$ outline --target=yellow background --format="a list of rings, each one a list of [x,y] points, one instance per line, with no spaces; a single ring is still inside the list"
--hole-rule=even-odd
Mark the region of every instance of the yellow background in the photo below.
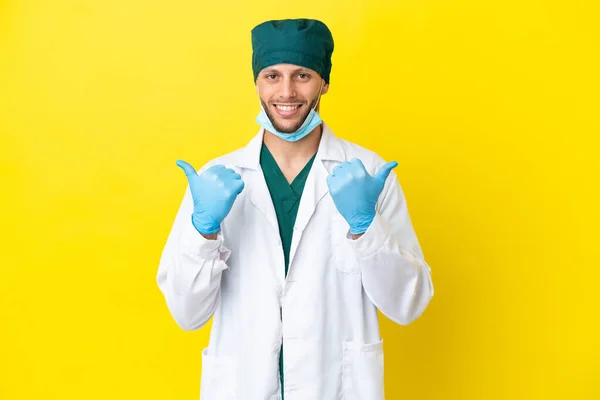
[[[243,145],[259,130],[254,121],[259,109],[252,81],[250,28],[267,18],[317,17],[329,24],[336,41],[330,92],[323,98],[322,115],[337,134],[399,161],[397,172],[404,188],[414,225],[433,273],[435,297],[423,317],[405,328],[384,320],[387,399],[600,399],[599,266],[598,162],[598,9],[594,1],[489,0],[317,1],[291,2],[91,0],[0,1],[0,170],[1,174],[0,309],[0,399],[198,399],[201,349],[208,340],[208,328],[190,333],[177,329],[154,282],[158,259],[187,182],[175,162],[180,157],[196,166]]]

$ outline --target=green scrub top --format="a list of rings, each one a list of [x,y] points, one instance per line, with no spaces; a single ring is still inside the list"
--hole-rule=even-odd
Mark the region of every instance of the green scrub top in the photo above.
[[[270,152],[263,142],[260,157],[260,163],[272,200],[277,218],[284,256],[285,268],[285,276],[287,276],[289,264],[289,257],[293,231],[302,193],[310,170],[316,155],[311,158],[307,164],[294,179],[290,185]],[[280,375],[283,400],[283,344],[280,354]]]

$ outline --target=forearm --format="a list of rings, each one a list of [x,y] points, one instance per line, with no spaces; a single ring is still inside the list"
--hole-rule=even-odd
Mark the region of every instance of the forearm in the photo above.
[[[195,330],[201,328],[210,318],[216,309],[220,288],[222,272],[228,268],[226,261],[230,253],[222,244],[222,238],[216,234],[204,237],[188,227],[182,232],[177,246],[173,246],[168,253],[163,256],[157,278],[158,285],[163,293],[169,310],[173,318],[182,329],[189,330]],[[211,240],[210,236],[215,236]]]
[[[381,216],[377,215],[368,231],[360,237],[352,241],[361,269],[363,286],[366,294],[377,308],[385,315],[396,323],[404,325],[411,323],[423,313],[433,295],[433,286],[431,280],[429,267],[422,258],[413,252],[400,246],[398,241],[390,232],[385,222]]]

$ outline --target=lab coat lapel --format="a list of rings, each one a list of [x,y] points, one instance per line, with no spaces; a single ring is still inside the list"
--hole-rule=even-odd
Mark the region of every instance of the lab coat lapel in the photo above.
[[[290,252],[289,267],[291,269],[294,257],[304,231],[316,209],[318,204],[328,193],[328,187],[326,179],[329,173],[325,166],[325,162],[332,160],[339,161],[343,160],[343,150],[339,141],[327,125],[323,122],[323,131],[321,141],[313,165],[307,179],[301,198],[293,232]]]
[[[323,123],[323,131],[321,141],[312,167],[307,178],[301,198],[293,232],[290,252],[289,267],[291,269],[294,257],[304,231],[311,219],[319,202],[328,194],[328,187],[326,179],[329,173],[325,164],[330,161],[344,162],[345,158],[342,141],[337,138],[326,123]],[[262,171],[260,167],[260,154],[265,129],[261,128],[258,134],[243,148],[234,157],[236,166],[252,170],[250,181],[248,182],[247,189],[251,191],[249,195],[250,201],[263,215],[279,238],[279,228],[273,203]]]
[[[268,189],[262,170],[259,170],[252,172],[252,181],[249,186],[251,187],[250,201],[265,217],[270,225],[277,234],[278,239],[280,234],[273,202]]]
[[[248,195],[252,205],[260,211],[266,219],[279,238],[279,229],[276,215],[274,207],[264,175],[260,166],[260,153],[262,145],[264,133],[264,129],[262,127],[256,136],[243,148],[238,152],[234,158],[236,166],[252,170],[249,181],[245,183],[245,190],[251,191]]]

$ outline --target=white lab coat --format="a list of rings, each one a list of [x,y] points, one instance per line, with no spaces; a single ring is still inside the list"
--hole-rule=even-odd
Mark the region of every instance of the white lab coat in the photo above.
[[[214,315],[209,343],[202,353],[201,400],[280,400],[279,353],[283,342],[285,400],[384,400],[383,344],[379,329],[377,309],[396,323],[406,325],[422,314],[433,294],[430,268],[425,261],[411,222],[402,189],[393,170],[378,201],[376,217],[366,233],[355,241],[348,237],[349,226],[337,210],[328,192],[326,176],[343,161],[359,158],[372,175],[386,162],[375,153],[336,137],[325,123],[322,140],[303,192],[293,233],[288,276],[284,276],[284,257],[274,208],[259,162],[263,129],[245,147],[214,160],[203,167],[199,172],[214,164],[222,164],[239,172],[246,186],[236,200],[230,213],[223,222],[217,240],[205,240],[190,223],[193,206],[188,186],[163,252],[157,276],[157,283],[165,298],[168,309],[178,325],[185,330],[198,330]]]

